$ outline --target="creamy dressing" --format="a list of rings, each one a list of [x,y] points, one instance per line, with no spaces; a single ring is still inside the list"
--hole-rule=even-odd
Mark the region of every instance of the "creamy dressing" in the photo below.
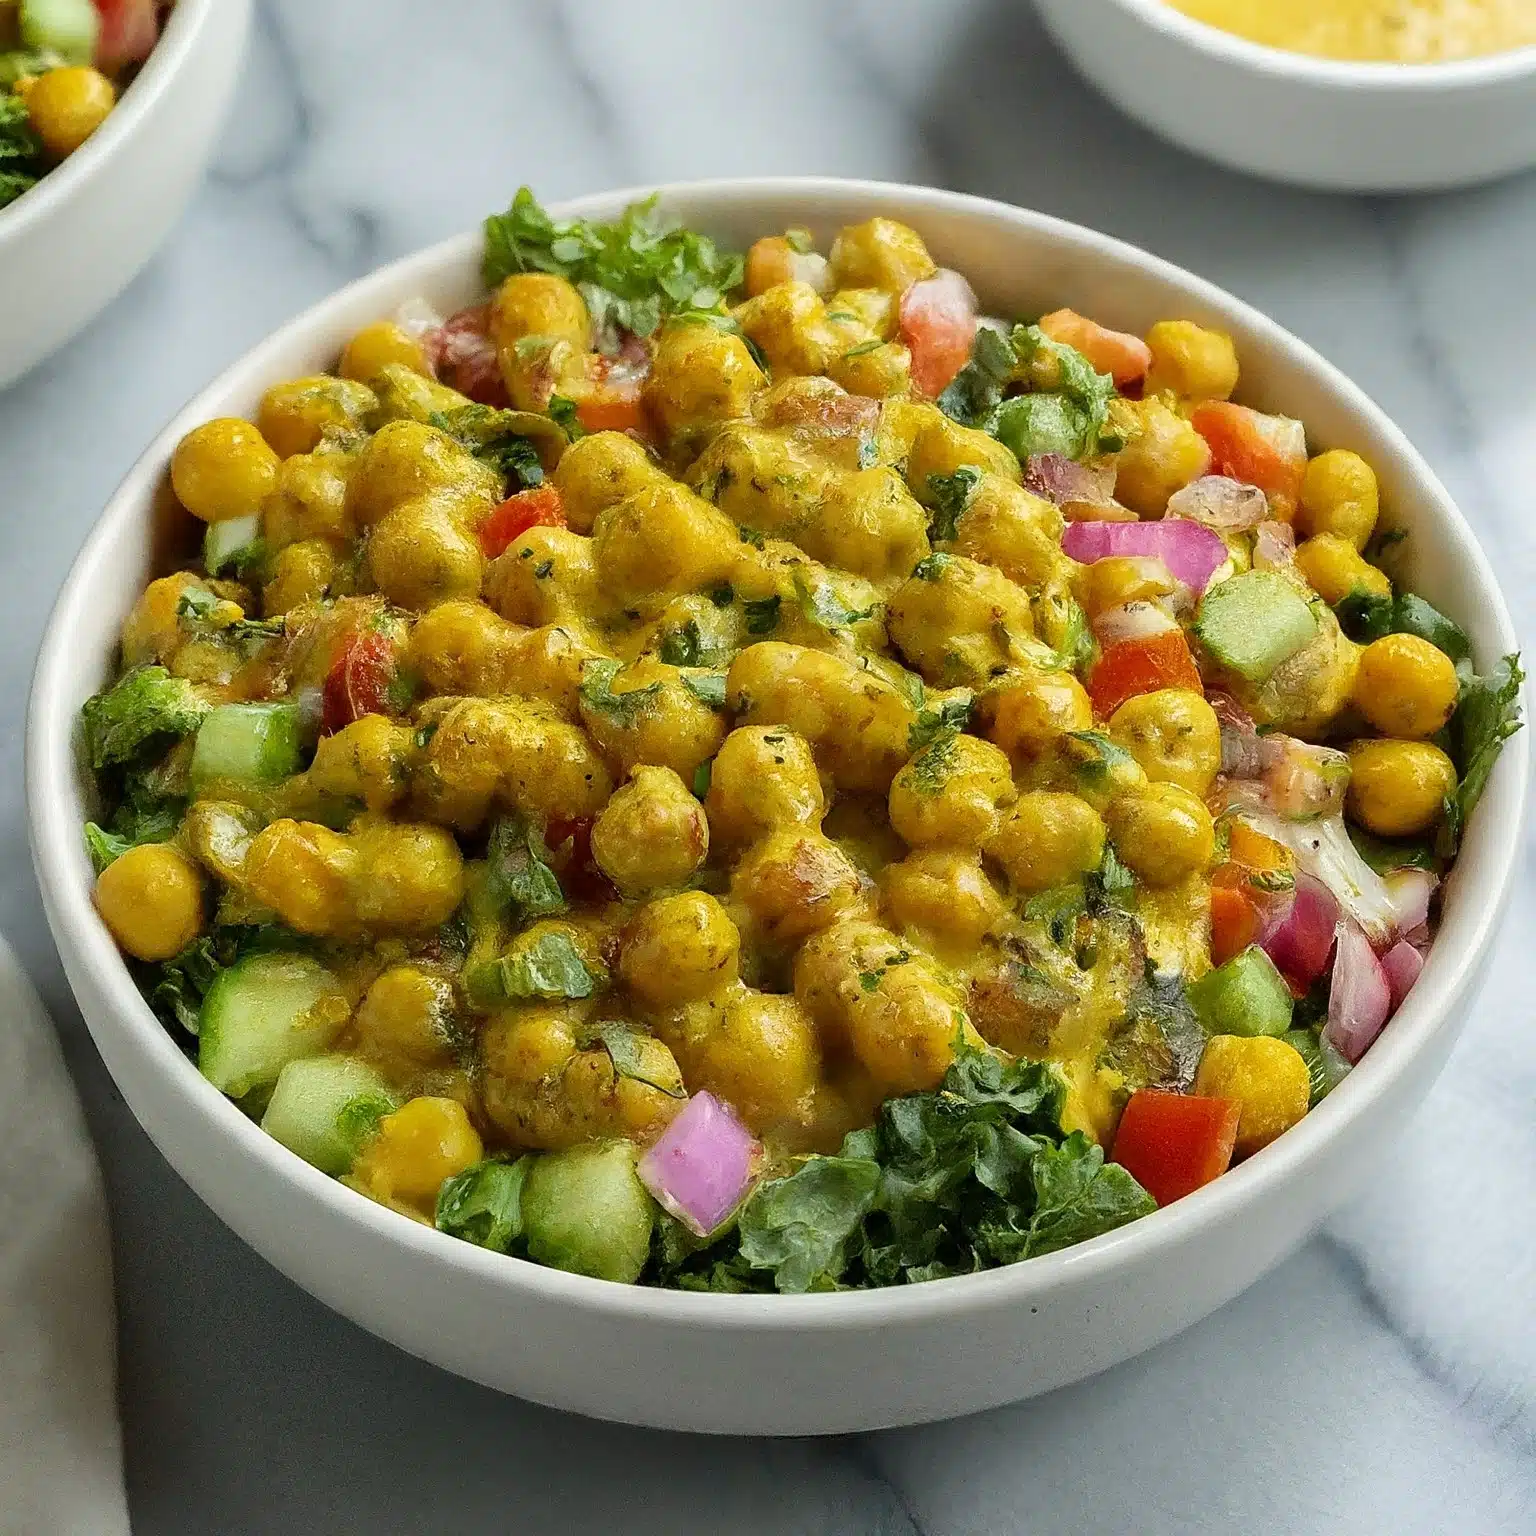
[[[1482,56],[1536,44],[1536,0],[1168,0],[1172,7],[1195,19],[1261,44],[1298,53],[1360,61],[1429,63]]]

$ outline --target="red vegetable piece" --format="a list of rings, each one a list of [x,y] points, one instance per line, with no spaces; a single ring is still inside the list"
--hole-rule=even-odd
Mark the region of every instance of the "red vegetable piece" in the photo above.
[[[423,338],[424,351],[438,379],[478,403],[505,408],[509,402],[496,348],[489,335],[489,305],[481,305],[459,311]]]
[[[101,21],[94,57],[95,66],[104,73],[111,75],[128,65],[141,62],[149,56],[159,38],[159,14],[155,0],[94,0]]]
[[[1120,705],[1133,696],[1166,688],[1180,688],[1202,693],[1202,680],[1181,629],[1171,629],[1145,638],[1122,641],[1110,646],[1104,651],[1089,680],[1088,690],[1096,713],[1100,718],[1108,718]]]
[[[1122,1115],[1113,1146],[1112,1160],[1122,1165],[1163,1207],[1215,1180],[1230,1167],[1238,1126],[1240,1107],[1235,1101],[1186,1095],[1144,1088],[1132,1095]]]
[[[912,284],[902,296],[899,313],[899,338],[911,351],[911,375],[913,390],[922,398],[935,399],[968,361],[976,333],[976,308],[974,294],[965,279],[953,271],[941,270],[931,277]]]
[[[1211,887],[1211,962],[1218,967],[1259,940],[1261,927],[1261,918],[1258,906],[1243,885],[1219,881]],[[1236,871],[1242,877],[1246,872]]]
[[[592,387],[589,393],[577,402],[576,417],[583,429],[588,432],[615,431],[644,433],[648,425],[642,394],[645,372],[623,361],[598,356],[592,361],[589,369],[592,379]]]
[[[1294,517],[1307,464],[1304,430],[1300,422],[1265,414],[1230,402],[1209,400],[1194,408],[1190,422],[1212,451],[1211,473],[1256,486],[1267,494],[1274,517],[1288,524]]]
[[[1111,330],[1069,309],[1062,309],[1043,316],[1038,323],[1042,332],[1053,341],[1073,348],[1082,354],[1097,372],[1110,375],[1117,387],[1123,388],[1142,379],[1152,364],[1152,353],[1147,344],[1132,334]]]
[[[591,851],[592,818],[554,818],[545,828],[545,842],[551,854],[552,864],[568,900],[602,903],[619,899],[617,889],[597,865]]]
[[[365,630],[355,634],[347,641],[326,677],[323,687],[322,731],[330,735],[368,714],[388,714],[388,690],[397,673],[395,644],[389,636],[377,630]]]
[[[567,524],[558,490],[553,485],[543,484],[512,496],[493,509],[479,527],[478,534],[483,552],[488,559],[495,559],[528,530],[537,526],[565,528]]]

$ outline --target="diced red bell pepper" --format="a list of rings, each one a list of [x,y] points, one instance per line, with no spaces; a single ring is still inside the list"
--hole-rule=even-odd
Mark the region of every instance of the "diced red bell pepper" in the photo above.
[[[1126,1169],[1163,1207],[1215,1180],[1231,1165],[1241,1107],[1233,1100],[1199,1097],[1143,1088],[1132,1095],[1122,1115],[1113,1145],[1112,1160]]]
[[[1128,699],[1134,696],[1167,688],[1179,688],[1203,693],[1201,676],[1182,631],[1172,629],[1142,638],[1122,641],[1105,649],[1093,671],[1087,688],[1099,718],[1107,718]]]
[[[388,691],[398,672],[396,644],[389,634],[369,628],[348,637],[325,679],[322,692],[322,731],[332,734],[368,714],[388,714]]]
[[[1307,465],[1305,433],[1301,423],[1288,418],[1269,415],[1226,401],[1206,401],[1197,406],[1191,415],[1191,424],[1208,445],[1213,458],[1209,473],[1257,486],[1267,494],[1273,517],[1288,524],[1294,517]]]
[[[128,65],[143,62],[155,47],[159,36],[159,12],[155,0],[93,0],[101,21],[93,61],[101,72],[111,75]]]
[[[537,526],[565,528],[567,524],[558,490],[552,485],[545,483],[512,496],[494,508],[480,525],[478,535],[483,552],[488,559],[495,559],[528,530]]]
[[[936,399],[969,360],[977,326],[975,297],[968,283],[957,273],[943,269],[931,277],[911,284],[901,298],[899,313],[899,337],[911,352],[911,379],[914,392],[924,399]]]
[[[1042,332],[1053,341],[1073,348],[1084,356],[1097,372],[1110,375],[1117,387],[1123,388],[1144,378],[1153,360],[1150,348],[1137,336],[1108,329],[1070,309],[1062,309],[1043,316],[1038,323]]]
[[[591,848],[592,818],[554,818],[545,828],[545,843],[550,851],[552,863],[568,900],[600,903],[618,900],[618,891],[596,863]]]
[[[423,338],[424,352],[438,379],[478,403],[503,408],[509,404],[496,347],[489,334],[490,314],[489,305],[479,305],[459,311]]]
[[[1211,964],[1218,966],[1258,942],[1261,928],[1260,910],[1246,888],[1246,871],[1239,871],[1241,879],[1229,883],[1218,879],[1211,886]]]

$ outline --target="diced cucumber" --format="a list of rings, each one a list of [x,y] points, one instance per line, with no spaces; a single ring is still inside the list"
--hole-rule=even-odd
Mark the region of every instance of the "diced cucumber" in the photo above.
[[[322,1172],[337,1176],[349,1172],[361,1147],[374,1133],[380,1120],[399,1106],[400,1099],[373,1068],[354,1058],[334,1055],[292,1060],[283,1067],[261,1123],[263,1130]]]
[[[199,727],[190,770],[193,788],[221,779],[255,784],[276,782],[299,770],[302,724],[298,706],[290,703],[225,704],[211,711]]]
[[[642,1272],[649,1254],[655,1205],[637,1176],[635,1148],[626,1141],[587,1144],[539,1158],[528,1173],[521,1195],[522,1228],[530,1258],[550,1267],[622,1283],[634,1283]]]
[[[203,556],[205,569],[209,575],[218,575],[226,569],[238,568],[258,555],[261,538],[261,520],[258,513],[211,523],[205,532]]]
[[[1194,628],[1203,646],[1218,663],[1250,681],[1262,685],[1283,662],[1310,643],[1318,634],[1318,622],[1305,598],[1288,580],[1272,571],[1248,571],[1208,588],[1200,602]]]
[[[293,952],[269,952],[247,956],[220,974],[206,993],[199,1015],[199,1067],[205,1077],[229,1097],[239,1098],[260,1087],[274,1085],[287,1063],[325,1052],[351,1012],[334,975],[314,958]]]
[[[21,0],[19,15],[21,39],[27,48],[56,52],[67,64],[84,65],[92,63],[100,30],[99,14],[92,0]]]
[[[1290,990],[1267,953],[1255,944],[1196,981],[1188,989],[1188,999],[1208,1033],[1244,1036],[1281,1036],[1290,1028],[1294,1003]]]

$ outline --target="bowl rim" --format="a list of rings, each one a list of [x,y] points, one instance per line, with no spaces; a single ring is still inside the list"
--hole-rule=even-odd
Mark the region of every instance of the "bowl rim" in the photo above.
[[[715,1330],[874,1328],[939,1315],[960,1316],[1038,1301],[1126,1265],[1148,1262],[1230,1218],[1300,1174],[1397,1082],[1443,1030],[1456,1028],[1456,1005],[1473,985],[1506,906],[1518,859],[1519,836],[1496,840],[1483,881],[1468,890],[1467,942],[1460,954],[1436,953],[1387,1034],[1342,1085],[1286,1135],[1190,1197],[1080,1245],[999,1269],[911,1286],[809,1295],[722,1295],[623,1285],[566,1273],[477,1248],[375,1203],[322,1174],[272,1139],[200,1075],[141,997],[93,905],[65,788],[78,774],[73,738],[76,709],[64,680],[77,611],[87,609],[111,555],[111,534],[148,513],[180,434],[218,409],[233,382],[327,325],[331,313],[408,277],[458,270],[478,258],[482,235],[473,230],[401,258],[327,295],[241,356],[192,398],[153,439],[106,504],[66,577],[41,642],[27,714],[26,801],[34,866],[59,949],[87,976],[122,1044],[173,1083],[188,1113],[261,1165],[264,1173],[315,1198],[334,1222],[349,1224],[376,1242],[399,1244],[424,1263],[588,1314]],[[1126,242],[1042,213],[975,196],[911,185],[825,177],[764,177],[703,180],[616,189],[552,205],[555,217],[605,215],[637,198],[707,200],[727,216],[734,205],[766,199],[897,203],[910,218],[928,211],[980,218],[1001,233],[1026,232],[1159,279],[1192,303],[1236,315],[1248,330],[1326,384],[1409,464],[1416,494],[1452,537],[1494,619],[1500,653],[1518,648],[1513,625],[1489,561],[1439,479],[1383,410],[1337,368],[1271,318],[1213,284]],[[1507,746],[1479,810],[1522,825],[1529,791],[1529,731],[1521,731]]]
[[[0,251],[8,240],[21,238],[30,227],[46,219],[55,208],[94,180],[122,143],[134,133],[164,95],[173,76],[196,47],[198,37],[220,0],[177,0],[159,40],[137,76],[126,89],[103,124],[86,142],[7,208],[0,209]]]
[[[1249,40],[1178,11],[1165,0],[1099,0],[1149,28],[1216,61],[1272,78],[1337,90],[1367,89],[1385,94],[1438,93],[1496,85],[1536,75],[1536,44],[1440,63],[1407,63],[1343,60],[1285,50]]]

